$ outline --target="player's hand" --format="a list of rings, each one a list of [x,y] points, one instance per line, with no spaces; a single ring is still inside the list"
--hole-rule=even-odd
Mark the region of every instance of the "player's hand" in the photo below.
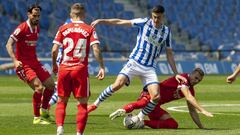
[[[187,79],[186,78],[182,76],[177,74],[175,77],[175,78],[178,82],[179,83],[186,83],[187,81]]]
[[[52,72],[55,74],[57,74],[58,70],[58,66],[55,64],[53,64],[52,67]]]
[[[94,21],[91,23],[91,26],[94,27],[101,21],[98,19]]]
[[[235,81],[236,77],[233,75],[231,75],[227,77],[226,82],[230,84]]]
[[[205,111],[202,111],[201,113],[208,117],[213,117],[213,114],[209,112]]]
[[[22,68],[22,62],[17,60],[15,62],[14,60],[14,65],[17,70],[21,70]]]
[[[96,76],[98,80],[103,80],[105,76],[105,69],[104,68],[100,68],[97,76]]]

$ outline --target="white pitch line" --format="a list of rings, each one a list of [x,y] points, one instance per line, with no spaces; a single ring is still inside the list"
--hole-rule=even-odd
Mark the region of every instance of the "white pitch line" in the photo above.
[[[201,105],[204,107],[231,107],[240,106],[240,104],[212,104],[208,105]],[[168,107],[167,110],[179,112],[190,112],[188,110],[184,110],[183,108],[187,108],[187,106],[175,106],[171,107]],[[220,113],[216,112],[212,114],[228,115],[240,115],[240,114],[230,113]]]

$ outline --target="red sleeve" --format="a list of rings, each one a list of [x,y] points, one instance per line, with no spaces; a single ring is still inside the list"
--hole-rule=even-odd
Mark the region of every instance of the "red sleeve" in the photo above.
[[[58,30],[58,31],[54,39],[53,43],[56,44],[63,46],[61,45],[63,45],[62,41],[63,39],[63,35],[61,31],[61,26]]]
[[[23,35],[24,31],[24,26],[23,25],[19,25],[14,31],[11,35],[10,37],[17,42],[19,39],[22,39],[22,37],[24,34]]]
[[[100,44],[100,42],[99,42],[97,34],[95,28],[93,28],[90,36],[90,46],[97,43]]]

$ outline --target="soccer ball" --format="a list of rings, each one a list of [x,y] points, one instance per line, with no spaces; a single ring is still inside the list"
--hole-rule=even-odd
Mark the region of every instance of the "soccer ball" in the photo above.
[[[126,128],[131,129],[139,129],[144,127],[144,123],[143,120],[139,120],[141,119],[137,116],[133,116],[132,114],[127,115],[125,118],[124,116],[123,124]]]

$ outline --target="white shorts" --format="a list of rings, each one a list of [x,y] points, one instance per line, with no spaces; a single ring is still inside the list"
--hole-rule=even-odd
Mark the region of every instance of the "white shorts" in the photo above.
[[[155,68],[151,67],[148,67],[141,65],[134,60],[132,59],[130,59],[120,72],[119,75],[121,74],[122,75],[126,76],[128,79],[128,83],[127,81],[126,85],[129,85],[131,80],[132,80],[132,78],[136,76],[139,77],[142,82],[142,83],[144,87],[144,88],[150,84],[155,84],[153,83],[159,84],[158,78],[156,73]]]

